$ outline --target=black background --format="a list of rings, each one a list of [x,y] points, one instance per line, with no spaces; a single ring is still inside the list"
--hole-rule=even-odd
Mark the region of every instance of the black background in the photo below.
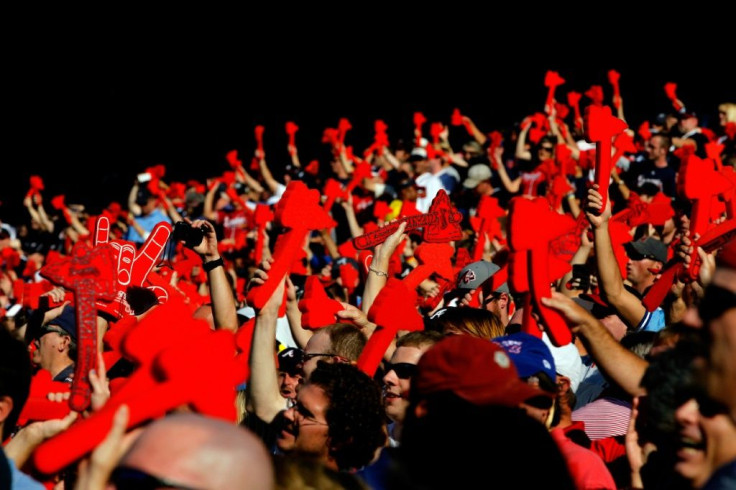
[[[679,98],[701,115],[701,124],[715,128],[718,103],[736,100],[736,85],[725,45],[709,32],[690,34],[698,43],[680,47],[674,32],[667,39],[642,26],[630,26],[630,33],[618,25],[598,30],[586,20],[587,29],[566,28],[571,35],[544,34],[536,24],[508,25],[499,30],[499,19],[466,26],[467,18],[439,22],[437,16],[426,17],[417,25],[408,17],[375,17],[371,19],[307,22],[297,16],[253,29],[251,23],[185,22],[174,25],[152,20],[144,29],[99,25],[79,31],[71,30],[46,38],[42,48],[31,49],[17,38],[8,50],[3,109],[5,127],[0,188],[0,219],[13,222],[25,215],[21,205],[31,174],[41,175],[46,183],[45,200],[64,192],[68,202],[83,202],[94,211],[114,200],[124,203],[135,175],[149,165],[163,163],[167,169],[166,182],[217,175],[228,169],[225,152],[238,148],[245,162],[254,148],[253,127],[264,124],[267,159],[276,174],[287,159],[284,123],[290,119],[298,124],[297,143],[303,163],[326,154],[320,138],[324,127],[335,127],[340,117],[347,117],[354,126],[346,141],[360,151],[372,142],[374,120],[380,118],[387,122],[389,139],[410,138],[413,112],[422,110],[430,121],[448,121],[453,108],[458,107],[485,131],[505,128],[543,107],[546,91],[543,82],[546,70],[557,70],[568,82],[558,89],[558,99],[565,103],[568,90],[583,92],[594,83],[602,85],[608,102],[612,92],[605,73],[610,69],[618,69],[627,120],[632,127],[672,108],[663,91],[664,82],[677,82]],[[451,133],[458,142],[468,138],[461,127]]]

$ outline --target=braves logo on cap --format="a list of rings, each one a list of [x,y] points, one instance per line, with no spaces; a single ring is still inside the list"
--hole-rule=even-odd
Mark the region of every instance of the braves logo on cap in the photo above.
[[[461,280],[464,284],[467,284],[471,282],[476,280],[476,275],[474,271],[472,270],[467,270],[463,276]]]

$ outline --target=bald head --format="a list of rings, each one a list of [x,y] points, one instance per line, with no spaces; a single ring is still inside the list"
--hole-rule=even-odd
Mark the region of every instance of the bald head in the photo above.
[[[189,487],[207,489],[273,489],[273,474],[271,458],[262,442],[254,435],[245,429],[226,422],[194,414],[173,414],[152,423],[141,435],[121,460],[120,465],[137,469],[159,478]]]

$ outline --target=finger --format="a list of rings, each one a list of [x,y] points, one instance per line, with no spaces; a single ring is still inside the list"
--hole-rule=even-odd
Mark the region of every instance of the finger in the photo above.
[[[159,223],[151,233],[141,249],[137,253],[133,262],[131,272],[131,280],[133,285],[142,285],[149,273],[157,262],[165,247],[171,233],[171,226],[167,223]]]

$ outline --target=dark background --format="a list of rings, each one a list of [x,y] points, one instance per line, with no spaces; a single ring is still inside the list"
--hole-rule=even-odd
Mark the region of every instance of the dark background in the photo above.
[[[238,148],[245,162],[254,148],[253,127],[264,124],[267,159],[275,174],[288,159],[284,123],[290,119],[300,125],[297,142],[303,164],[326,155],[320,136],[325,127],[335,127],[340,117],[347,117],[354,125],[346,140],[360,152],[372,142],[374,119],[385,119],[391,141],[411,137],[413,112],[422,110],[430,121],[448,121],[454,106],[473,119],[484,132],[505,128],[542,109],[546,94],[543,82],[546,70],[553,69],[568,81],[558,91],[558,99],[565,103],[568,90],[583,92],[593,83],[602,84],[608,102],[612,92],[605,73],[613,68],[620,72],[626,117],[632,127],[671,109],[662,87],[668,81],[678,82],[678,96],[701,115],[701,124],[715,127],[718,103],[736,100],[736,87],[723,44],[708,37],[686,62],[671,53],[682,50],[676,45],[664,50],[640,39],[625,47],[618,39],[578,41],[564,48],[538,36],[532,45],[519,45],[519,33],[473,29],[474,37],[452,35],[438,26],[442,39],[419,38],[407,30],[400,35],[366,27],[359,35],[350,30],[340,38],[316,25],[298,31],[278,30],[262,36],[206,36],[189,26],[170,36],[129,33],[117,40],[81,35],[61,36],[35,52],[10,50],[3,109],[6,122],[0,186],[0,218],[13,223],[26,216],[21,204],[31,174],[43,176],[46,202],[59,193],[67,194],[67,203],[82,202],[94,212],[114,199],[124,204],[135,175],[148,166],[163,162],[167,169],[166,182],[217,175],[228,169],[225,152]],[[468,137],[462,128],[450,128],[457,144]]]

